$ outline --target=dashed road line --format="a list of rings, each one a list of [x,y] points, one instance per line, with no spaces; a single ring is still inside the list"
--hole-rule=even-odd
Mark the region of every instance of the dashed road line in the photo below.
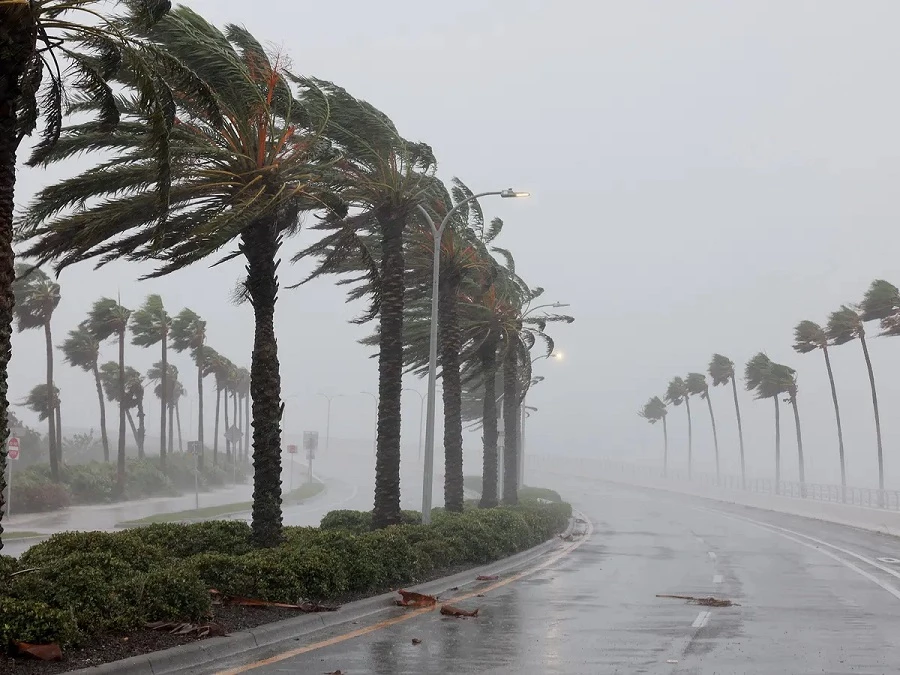
[[[705,627],[708,623],[710,618],[711,612],[709,611],[701,611],[696,618],[692,624],[692,628],[701,628]]]

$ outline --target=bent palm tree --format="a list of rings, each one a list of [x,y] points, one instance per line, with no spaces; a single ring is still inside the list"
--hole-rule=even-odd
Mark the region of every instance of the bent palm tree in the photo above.
[[[39,269],[32,269],[26,264],[16,264],[17,279],[12,287],[15,299],[14,313],[18,331],[42,328],[44,333],[46,348],[46,392],[58,391],[54,383],[53,360],[53,348],[51,326],[51,318],[60,301],[60,286]],[[59,466],[61,459],[61,430],[59,423],[60,412],[58,408],[47,416],[49,435],[49,453],[52,481],[59,482]],[[54,400],[58,402],[58,395]]]
[[[197,438],[199,445],[198,466],[203,469],[204,461],[204,420],[203,379],[204,375],[203,356],[203,349],[206,337],[206,323],[192,310],[185,308],[172,320],[171,336],[173,349],[180,353],[189,349],[197,369],[198,407],[198,418]]]
[[[884,481],[883,454],[881,427],[874,373],[867,345],[864,325],[860,314],[850,306],[844,305],[840,309],[829,316],[826,333],[830,341],[836,346],[845,344],[855,339],[859,339],[862,349],[869,379],[874,414],[877,448],[877,456],[879,475],[879,500],[883,497]]]
[[[689,395],[698,395],[707,402],[709,411],[714,442],[715,457],[716,465],[716,483],[718,484],[720,480],[720,469],[719,450],[716,424],[709,394],[709,386],[704,375],[700,373],[689,373],[685,382]]]
[[[744,445],[741,416],[736,382],[734,362],[723,355],[716,353],[712,358],[708,367],[708,372],[712,380],[713,386],[726,385],[731,382],[739,437],[740,462],[741,466],[741,482],[742,488],[746,488],[745,460]]]
[[[653,397],[646,403],[638,413],[639,416],[646,420],[651,424],[662,421],[664,440],[663,475],[667,476],[668,448],[668,440],[666,418],[668,412],[665,403],[658,397]]]
[[[775,370],[776,365],[764,352],[759,352],[749,360],[745,367],[745,383],[747,391],[754,392],[756,399],[773,399],[775,408],[775,493],[780,495],[780,469],[781,449],[779,396],[786,392],[783,377],[784,373],[779,370]]]
[[[93,375],[99,402],[101,436],[105,463],[110,461],[109,443],[107,434],[105,404],[99,370],[99,342],[88,327],[87,322],[83,322],[76,329],[69,331],[68,337],[60,347],[64,354],[66,360],[69,364]]]
[[[166,447],[168,453],[172,453],[174,449],[174,417],[175,409],[173,398],[179,388],[183,389],[178,381],[178,368],[169,362],[163,366],[162,362],[157,362],[147,371],[147,379],[154,384],[154,393],[166,406],[165,410],[168,417],[167,434],[168,432]]]
[[[808,320],[804,320],[797,324],[794,330],[794,350],[802,355],[818,349],[822,350],[827,371],[835,414],[837,430],[842,492],[842,500],[846,501],[846,484],[845,455],[839,404],[836,389],[828,348],[828,338],[826,332],[820,325]]]
[[[136,369],[127,366],[122,373],[116,362],[110,361],[100,367],[101,379],[108,400],[119,402],[121,407],[125,412],[127,419],[133,433],[139,456],[142,458],[145,435],[145,415],[143,406],[144,392],[144,378]],[[136,409],[138,420],[137,427],[131,414],[131,409]]]
[[[130,327],[133,335],[132,344],[146,348],[159,344],[161,345],[160,391],[162,391],[160,417],[160,467],[165,473],[166,465],[167,396],[169,389],[166,381],[168,372],[167,365],[168,361],[167,352],[169,331],[171,326],[171,320],[164,307],[162,299],[159,295],[153,294],[147,297],[142,307],[131,314]]]
[[[692,421],[690,409],[689,394],[686,383],[683,378],[676,376],[669,383],[665,395],[665,402],[677,407],[684,403],[686,407],[688,422],[688,479],[690,480],[692,473]]]

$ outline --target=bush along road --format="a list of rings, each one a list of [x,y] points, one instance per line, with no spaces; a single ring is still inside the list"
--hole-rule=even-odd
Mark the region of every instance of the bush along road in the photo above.
[[[162,523],[116,532],[64,532],[30,548],[19,560],[0,555],[0,672],[59,673],[170,647],[209,636],[225,634],[312,611],[338,611],[341,603],[420,583],[507,557],[548,541],[567,527],[572,511],[569,503],[523,500],[518,506],[470,510],[455,515],[436,508],[430,526],[421,525],[418,512],[404,512],[404,524],[371,531],[371,513],[339,510],[326,514],[319,527],[285,527],[285,543],[270,549],[252,549],[248,524],[237,521],[215,521],[187,524]]]

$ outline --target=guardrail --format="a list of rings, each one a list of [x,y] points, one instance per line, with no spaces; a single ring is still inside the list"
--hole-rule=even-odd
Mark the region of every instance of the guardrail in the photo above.
[[[733,474],[723,474],[718,477],[714,474],[693,471],[690,475],[682,469],[669,469],[666,473],[657,468],[604,459],[600,462],[606,471],[614,470],[634,476],[644,476],[667,480],[763,494],[770,494],[801,499],[840,503],[896,511],[900,511],[900,491],[853,487],[842,488],[840,485],[812,483],[802,483],[794,481],[780,481],[776,484],[774,480],[766,478],[748,478],[742,481],[741,477]]]

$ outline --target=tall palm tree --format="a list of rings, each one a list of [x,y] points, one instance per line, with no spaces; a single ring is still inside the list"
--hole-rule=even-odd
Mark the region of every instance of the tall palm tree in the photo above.
[[[651,424],[662,421],[664,441],[663,476],[667,476],[668,454],[668,439],[666,419],[668,411],[665,403],[658,397],[652,397],[642,408],[637,414]]]
[[[774,372],[776,377],[782,380],[782,386],[788,396],[787,400],[792,406],[794,417],[796,434],[798,455],[799,479],[801,486],[801,496],[806,498],[805,467],[800,420],[797,401],[797,397],[798,389],[796,371],[786,366],[779,364],[775,364]]]
[[[744,440],[743,441],[742,422],[737,391],[734,362],[723,355],[716,353],[712,358],[708,367],[708,372],[712,380],[713,386],[726,385],[731,382],[739,437],[739,443],[741,470],[742,488],[746,486]]]
[[[275,546],[281,539],[281,503],[280,378],[274,325],[278,258],[282,238],[298,231],[301,213],[327,205],[344,209],[332,196],[330,181],[322,172],[331,170],[340,150],[318,135],[328,119],[334,124],[339,110],[323,110],[324,99],[305,90],[298,98],[296,83],[281,54],[271,57],[257,40],[242,27],[230,25],[222,32],[182,5],[145,30],[135,29],[135,35],[183,64],[214,95],[213,106],[191,95],[175,97],[171,108],[178,120],[169,137],[167,149],[171,157],[188,157],[192,160],[169,164],[171,188],[164,202],[145,188],[158,183],[157,146],[144,130],[146,115],[132,105],[123,106],[128,123],[104,135],[96,126],[80,125],[79,133],[64,134],[53,161],[88,148],[111,151],[117,160],[40,192],[23,218],[23,237],[31,242],[26,252],[40,259],[55,259],[59,267],[97,256],[104,262],[118,258],[162,260],[157,276],[181,269],[237,242],[238,252],[226,254],[226,259],[242,255],[248,263],[246,289],[255,314],[254,348],[251,368],[254,427],[254,473],[253,538],[258,546]],[[95,205],[69,214],[66,204],[86,202]],[[372,140],[363,130],[359,143]]]
[[[203,384],[204,371],[203,362],[203,349],[206,338],[206,322],[201,319],[199,315],[185,307],[172,321],[171,335],[172,347],[179,353],[189,349],[197,369],[198,409],[198,420],[197,438],[200,448],[198,459],[198,464],[201,469],[204,463],[204,417]]]
[[[706,400],[711,420],[711,424],[714,442],[716,466],[716,482],[719,483],[720,479],[720,466],[719,449],[716,424],[710,397],[709,394],[709,386],[704,375],[701,373],[692,372],[687,375],[685,382],[689,395],[699,395],[702,400]]]
[[[883,492],[884,484],[883,453],[881,427],[874,373],[867,345],[864,324],[861,316],[852,306],[844,305],[837,311],[832,313],[829,317],[826,329],[826,334],[833,345],[838,346],[845,344],[855,339],[859,339],[862,349],[869,379],[874,415],[876,435],[879,476],[879,490]],[[879,500],[883,493],[879,492]]]
[[[19,332],[31,329],[43,329],[46,347],[46,392],[58,391],[55,386],[53,369],[54,363],[51,324],[52,316],[60,301],[60,286],[39,269],[32,269],[27,265],[21,263],[16,265],[17,278],[12,287],[15,299],[14,313],[16,320],[16,327]],[[49,455],[52,481],[59,482],[59,465],[61,458],[61,431],[58,427],[60,413],[57,407],[47,417],[49,433]],[[58,395],[54,400],[58,401]]]
[[[99,351],[100,343],[90,330],[86,321],[82,323],[75,329],[70,331],[67,338],[60,347],[68,363],[93,375],[99,402],[100,412],[100,427],[105,463],[110,461],[109,443],[107,434],[105,404],[99,369]]]
[[[688,477],[690,481],[692,473],[692,419],[690,409],[689,392],[685,380],[677,375],[668,384],[664,399],[667,404],[678,406],[684,403],[686,408],[688,421]]]
[[[161,296],[152,293],[146,299],[143,305],[131,314],[130,327],[132,334],[132,344],[146,348],[159,344],[161,345],[160,391],[162,392],[160,414],[160,466],[164,472],[166,467],[167,394],[169,390],[167,381],[168,367],[168,356],[167,352],[171,320],[165,309]]]
[[[55,411],[59,403],[59,390],[55,387],[51,388],[46,384],[40,384],[35,386],[31,389],[26,397],[20,404],[38,415],[39,421],[49,420],[55,416]],[[48,442],[52,444],[53,440],[53,436],[48,436]]]
[[[845,455],[839,404],[836,389],[828,348],[828,339],[825,329],[813,321],[805,320],[797,324],[794,330],[794,349],[797,353],[806,354],[818,349],[822,351],[829,380],[837,428],[839,456],[841,475],[842,499],[846,500],[846,484]]]
[[[178,368],[169,362],[164,367],[162,362],[157,362],[147,371],[147,379],[155,385],[154,392],[159,399],[166,402],[166,412],[168,419],[167,453],[172,453],[174,449],[174,439],[175,429],[174,425],[175,407],[175,397],[180,390],[183,394],[183,387],[178,380]]]
[[[233,364],[226,358],[210,347],[204,347],[204,376],[213,375],[216,386],[216,407],[214,427],[213,456],[215,466],[218,462],[218,450],[220,413],[222,406],[222,394],[225,390],[227,399],[227,383]],[[227,427],[227,404],[226,406],[226,429]]]
[[[773,363],[765,353],[759,352],[748,361],[745,367],[745,384],[747,391],[754,392],[757,399],[771,398],[774,402],[775,410],[775,492],[780,494],[780,458],[781,454],[780,435],[780,415],[779,396],[784,393],[779,386],[772,374]]]
[[[144,392],[144,378],[136,369],[127,366],[122,373],[116,361],[109,361],[100,367],[101,380],[108,400],[120,403],[120,408],[124,410],[135,439],[139,457],[143,457],[143,451],[145,436],[145,415],[143,406]],[[130,410],[136,409],[138,423],[136,426]]]
[[[97,341],[116,339],[118,346],[118,366],[116,372],[120,379],[117,386],[117,391],[125,391],[125,343],[131,311],[112,298],[104,297],[95,302],[90,310],[86,325]],[[117,455],[117,492],[121,496],[125,491],[126,467],[126,414],[128,409],[122,397],[113,398],[119,405],[119,421]],[[143,443],[136,440],[139,458],[144,456]]]

